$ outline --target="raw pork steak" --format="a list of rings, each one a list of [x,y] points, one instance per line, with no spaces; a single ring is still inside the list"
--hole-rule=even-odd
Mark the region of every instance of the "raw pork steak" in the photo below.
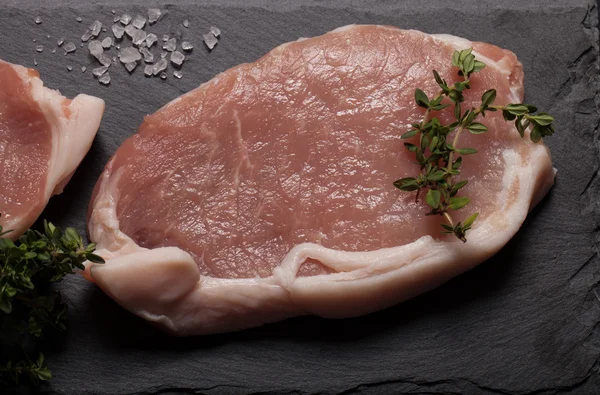
[[[57,91],[44,87],[37,71],[20,66],[0,61],[0,215],[0,223],[5,230],[13,229],[7,236],[15,239],[31,226],[43,210],[51,196],[60,193],[89,149],[99,126],[104,109],[104,103],[101,99],[85,95],[79,95],[73,100],[66,99]]]
[[[498,89],[497,105],[523,100],[522,68],[513,53],[488,44],[382,26],[348,26],[321,36],[281,45],[256,62],[234,67],[147,117],[136,134],[127,140],[111,159],[98,182],[91,203],[88,232],[108,262],[102,266],[90,266],[85,275],[125,308],[175,334],[188,335],[238,330],[306,313],[329,317],[356,316],[389,306],[433,288],[493,255],[517,232],[531,207],[544,196],[553,183],[554,174],[547,147],[521,138],[515,128],[496,113],[484,119],[490,130],[486,135],[466,136],[462,144],[479,149],[480,154],[463,158],[463,177],[468,178],[469,212],[481,212],[467,244],[442,236],[438,217],[425,217],[426,204],[393,187],[393,180],[419,172],[399,138],[424,112],[414,104],[414,88],[421,87],[431,96],[437,91],[432,68],[450,81],[458,77],[450,62],[453,50],[473,47],[477,57],[489,65],[474,78],[468,99],[478,100],[489,86]]]

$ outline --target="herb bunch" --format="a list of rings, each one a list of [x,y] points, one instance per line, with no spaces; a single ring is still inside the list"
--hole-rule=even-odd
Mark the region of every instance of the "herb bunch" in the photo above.
[[[44,233],[30,229],[15,242],[3,237],[11,231],[4,231],[0,225],[0,387],[14,386],[24,382],[36,385],[41,380],[51,379],[51,372],[44,362],[44,355],[40,352],[42,341],[57,333],[65,331],[67,306],[62,302],[60,293],[52,286],[69,274],[74,273],[75,269],[84,269],[83,263],[87,260],[97,263],[104,263],[103,259],[94,253],[95,244],[84,245],[82,238],[74,228],[67,228],[64,232],[44,220]]]
[[[484,69],[486,65],[475,58],[471,48],[454,52],[452,58],[452,66],[458,69],[459,81],[449,85],[434,69],[433,75],[440,89],[439,93],[430,99],[421,89],[415,89],[415,103],[426,110],[420,123],[412,123],[412,128],[401,136],[402,139],[417,138],[416,144],[405,142],[405,148],[416,155],[416,163],[420,165],[420,171],[417,176],[403,178],[395,181],[394,186],[403,191],[416,192],[416,202],[423,191],[426,203],[432,208],[426,215],[442,215],[447,223],[442,224],[445,234],[452,234],[465,243],[467,234],[479,214],[474,213],[461,222],[454,222],[450,211],[462,209],[469,204],[470,200],[467,196],[459,196],[459,192],[469,181],[457,179],[462,163],[462,156],[476,154],[477,149],[465,147],[459,148],[461,134],[465,131],[475,135],[483,134],[489,129],[483,124],[476,121],[480,116],[484,118],[487,112],[502,111],[503,117],[506,121],[514,121],[515,126],[521,137],[525,137],[525,130],[530,129],[530,139],[535,143],[554,133],[553,117],[543,112],[536,113],[537,107],[527,104],[493,105],[497,95],[495,89],[490,89],[484,92],[479,107],[462,108],[465,91],[470,90],[471,75]],[[433,114],[453,105],[454,121],[446,126]]]

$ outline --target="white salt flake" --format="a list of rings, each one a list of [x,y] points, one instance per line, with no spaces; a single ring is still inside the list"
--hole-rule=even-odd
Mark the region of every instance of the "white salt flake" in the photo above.
[[[158,41],[158,37],[153,33],[149,33],[146,37],[146,43],[147,47],[151,47],[152,45]]]
[[[146,22],[146,18],[138,14],[134,19],[132,24],[134,24],[132,25],[138,29],[142,29],[145,26]]]
[[[185,59],[185,55],[178,51],[175,51],[171,53],[171,56],[170,61],[174,64],[178,66],[181,66],[183,63]]]
[[[165,43],[164,43],[162,48],[170,52],[171,52],[175,51],[177,47],[177,43],[176,38],[171,38]]]
[[[36,24],[41,24],[42,22],[42,18],[40,16],[36,16],[34,20]]]
[[[116,14],[116,10],[112,9],[111,12],[113,15]]]
[[[38,41],[34,38],[32,41],[33,41],[34,43]]]
[[[104,49],[109,49],[113,44],[113,39],[110,37],[106,37],[102,40],[101,44]]]
[[[156,8],[153,8],[148,10],[148,20],[150,24],[152,24],[158,21],[158,20],[162,14],[161,10]]]
[[[102,30],[102,32],[107,32],[107,28],[103,27]]]
[[[132,18],[129,14],[122,14],[120,18],[120,22],[124,25],[128,25],[130,22]]]
[[[121,25],[115,24],[113,24],[111,28],[114,36],[115,36],[116,39],[122,39],[124,32],[125,34],[125,30]]]
[[[64,41],[64,38],[62,38],[58,40],[57,43],[57,44],[59,47],[63,45]]]
[[[131,62],[126,64],[125,63],[125,68],[127,69],[129,73],[132,73],[137,66],[139,64],[136,62]]]
[[[35,58],[34,60],[34,66],[37,66],[38,64],[37,60]]]
[[[96,77],[100,77],[101,76],[105,73],[107,72],[108,68],[107,66],[101,66],[103,67],[99,67],[92,70],[92,74]]]
[[[100,54],[104,52],[103,46],[101,42],[97,40],[93,40],[89,42],[88,47],[89,52],[95,57]]]
[[[125,27],[125,32],[131,39],[133,36],[133,34],[139,29],[137,29],[131,25],[129,25]]]
[[[173,72],[173,76],[176,78],[181,79],[182,77],[182,72],[180,70],[176,70]]]
[[[80,17],[77,17],[76,20],[79,24],[80,23],[84,20]]]
[[[162,40],[163,42],[167,42],[169,39],[169,35],[165,34],[164,36],[163,34]]]
[[[221,34],[221,32],[219,28],[212,26],[210,28],[210,32],[216,37],[218,38]]]
[[[153,75],[153,65],[146,65],[144,69],[144,75],[147,77],[149,77]]]
[[[104,53],[102,53],[94,57],[98,60],[98,62],[104,66],[108,67],[110,66],[112,61],[111,60],[110,56]]]
[[[91,31],[89,30],[88,30],[82,35],[81,39],[83,42],[87,42],[93,36]]]
[[[120,45],[116,45],[116,49],[119,50],[120,49]]]
[[[168,52],[164,51],[161,53],[161,58],[166,58],[168,56]]]
[[[193,49],[193,45],[189,42],[186,41],[182,42],[181,46],[184,51],[191,51]]]
[[[68,71],[72,71],[73,70],[72,66],[68,65],[67,68]]]
[[[42,46],[44,45],[37,45],[36,47],[36,51],[39,53],[43,52],[44,47]]]
[[[184,27],[187,28],[189,27],[189,21],[186,19],[185,19],[182,24],[183,24]]]
[[[55,48],[50,52],[53,54],[57,53],[56,52],[56,48]]]
[[[81,69],[82,73],[85,73],[87,69],[87,67],[86,66],[82,66]]]
[[[121,49],[119,52],[119,58],[121,62],[125,64],[133,62],[135,62],[141,59],[141,55],[137,49],[133,47],[128,47]]]
[[[96,19],[89,27],[90,32],[91,30],[92,37],[96,37],[100,34],[102,27],[102,23],[97,20]]]
[[[154,63],[153,69],[152,71],[155,76],[167,69],[168,65],[168,64],[167,60],[163,58],[164,59],[160,59],[155,65]]]
[[[98,80],[101,84],[105,85],[109,85],[111,80],[108,72],[106,72],[106,73],[99,77]]]
[[[166,80],[167,78],[167,74],[164,72],[163,71],[160,75],[160,77],[162,80]]]
[[[210,51],[211,50],[212,50],[218,42],[218,39],[211,33],[206,33],[208,34],[204,34],[203,37],[204,42]]]
[[[144,62],[147,63],[152,63],[154,60],[154,55],[146,48],[140,48],[139,52],[144,56]]]
[[[50,35],[46,35],[46,36],[48,40],[51,36]]]
[[[76,52],[76,47],[74,43],[73,42],[69,42],[62,48],[65,50],[65,54],[74,52],[75,50]]]
[[[146,32],[142,30],[137,30],[133,33],[132,37],[132,41],[135,46],[139,46],[143,43],[145,42],[146,36]]]
[[[116,15],[113,19],[114,24],[115,23],[119,22],[121,17],[117,15],[117,17]]]

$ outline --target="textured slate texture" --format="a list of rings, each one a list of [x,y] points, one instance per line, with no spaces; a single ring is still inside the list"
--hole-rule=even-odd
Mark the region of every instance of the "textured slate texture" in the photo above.
[[[86,26],[96,19],[111,25],[113,9],[135,15],[151,6],[143,1],[121,2],[0,0],[0,59],[32,66],[36,57],[44,82],[70,96],[83,91],[106,99],[106,113],[95,143],[63,195],[54,198],[42,216],[59,224],[83,228],[87,206],[95,180],[115,148],[141,124],[142,117],[229,67],[256,59],[276,45],[305,36],[313,36],[349,23],[387,24],[434,33],[449,33],[510,48],[521,58],[526,74],[526,99],[557,117],[557,134],[548,141],[558,173],[556,185],[546,199],[531,213],[519,234],[494,258],[432,292],[395,307],[365,317],[337,321],[303,317],[236,334],[180,339],[166,336],[120,308],[96,288],[77,277],[66,280],[62,287],[70,306],[70,332],[64,343],[46,355],[55,377],[42,391],[51,394],[246,394],[415,393],[517,394],[600,393],[599,359],[600,351],[600,260],[597,255],[600,203],[597,153],[599,148],[597,10],[588,0],[523,2],[509,1],[393,1],[234,1],[175,2],[161,6],[169,14],[153,29],[160,33],[181,33],[197,46],[183,68],[184,79],[145,79],[140,68],[130,75],[120,66],[111,75],[114,82],[107,88],[79,69],[94,62],[80,46],[74,55],[50,54],[58,37],[79,43]],[[220,27],[224,36],[212,54],[204,49],[200,40],[211,24]],[[35,45],[45,44],[44,53],[36,54]],[[185,17],[191,22],[188,30],[180,25]],[[41,26],[33,22],[37,14],[43,18]],[[81,25],[74,20],[78,16],[85,18]]]

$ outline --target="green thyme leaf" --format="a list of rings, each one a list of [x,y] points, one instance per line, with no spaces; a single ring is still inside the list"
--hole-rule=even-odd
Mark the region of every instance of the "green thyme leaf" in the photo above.
[[[427,96],[422,90],[416,88],[415,93],[415,100],[416,102],[420,107],[427,108],[429,107],[429,100]]]
[[[432,189],[430,189],[427,193],[425,199],[428,205],[432,207],[434,209],[438,209],[440,205],[441,195],[439,191]]]
[[[488,129],[486,126],[480,123],[476,122],[473,122],[469,124],[467,128],[473,134],[480,134],[485,133]]]

